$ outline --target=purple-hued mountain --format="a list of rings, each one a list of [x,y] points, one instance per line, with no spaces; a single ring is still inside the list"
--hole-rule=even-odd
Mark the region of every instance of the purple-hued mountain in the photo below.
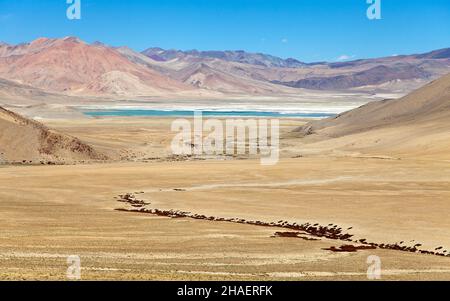
[[[307,90],[319,90],[361,92],[372,94],[381,93],[403,94],[419,87],[430,81],[450,72],[450,48],[437,50],[421,54],[403,55],[343,62],[324,62],[307,64],[293,58],[285,59],[263,53],[251,53],[240,50],[232,51],[165,50],[161,48],[149,48],[141,53],[127,47],[112,47],[100,42],[86,43],[75,37],[68,37],[60,39],[41,38],[31,42],[17,45],[0,44],[0,78],[9,88],[0,89],[0,93],[16,93],[23,85],[26,89],[40,89],[32,93],[55,93],[89,95],[118,95],[125,98],[137,96],[147,97],[199,97],[254,96],[299,96]]]
[[[432,73],[427,71],[423,68],[417,66],[405,64],[407,65],[391,66],[381,65],[362,71],[351,74],[326,77],[312,77],[290,82],[280,82],[274,81],[274,83],[281,84],[291,87],[320,90],[340,90],[369,85],[376,85],[385,83],[390,81],[399,80],[424,79],[432,79]]]
[[[142,52],[142,53],[147,56],[158,61],[167,61],[178,58],[182,58],[189,56],[208,59],[209,58],[214,59],[218,59],[230,62],[235,62],[266,67],[295,68],[305,66],[306,64],[297,60],[292,58],[284,59],[271,55],[260,53],[250,53],[242,50],[230,51],[205,51],[191,50],[187,51],[173,50],[166,50],[159,48],[150,48]]]

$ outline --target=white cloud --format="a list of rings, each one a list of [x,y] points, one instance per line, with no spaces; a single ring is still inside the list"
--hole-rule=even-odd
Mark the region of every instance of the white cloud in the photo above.
[[[284,38],[280,41],[283,43],[288,43],[288,39],[286,38]]]
[[[348,55],[344,54],[340,56],[335,60],[340,61],[344,61],[349,60],[355,58],[355,55]]]

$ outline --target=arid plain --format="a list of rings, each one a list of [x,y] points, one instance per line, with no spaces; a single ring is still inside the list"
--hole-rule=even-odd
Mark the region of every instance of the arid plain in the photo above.
[[[0,43],[0,279],[66,280],[68,255],[81,257],[81,279],[224,280],[366,280],[372,254],[380,257],[382,280],[450,280],[450,85],[450,48],[430,52],[342,62],[305,63],[264,54],[239,51],[182,51],[151,48],[139,53],[127,47],[109,46],[99,42],[87,43],[75,37],[43,38],[15,45]],[[221,110],[323,113],[338,114],[323,120],[280,118],[280,162],[272,166],[263,166],[256,156],[235,155],[190,157],[173,155],[170,145],[175,133],[170,131],[173,118],[151,117],[88,117],[81,111],[113,108],[175,110]]]
[[[377,255],[382,259],[383,279],[450,279],[450,258],[446,257],[378,248],[351,252],[333,252],[327,249],[348,244],[347,242],[303,233],[298,237],[280,237],[274,234],[290,232],[282,227],[269,227],[236,223],[156,216],[151,214],[116,211],[126,205],[117,201],[118,194],[134,193],[153,208],[181,210],[208,216],[269,222],[336,224],[355,237],[380,244],[391,244],[403,241],[407,245],[422,244],[422,250],[450,249],[448,212],[450,195],[450,163],[447,158],[395,158],[392,153],[375,155],[343,150],[332,155],[325,147],[320,152],[315,143],[302,144],[292,131],[306,122],[298,119],[286,119],[282,121],[281,139],[282,157],[278,165],[264,168],[256,159],[223,158],[216,160],[175,161],[170,158],[170,118],[81,118],[74,120],[48,120],[44,122],[50,127],[77,137],[106,152],[116,149],[128,149],[123,155],[129,158],[128,162],[57,166],[4,166],[0,168],[0,278],[5,279],[66,279],[67,255],[78,255],[82,260],[82,279],[250,279],[317,280],[367,279],[368,255]]]

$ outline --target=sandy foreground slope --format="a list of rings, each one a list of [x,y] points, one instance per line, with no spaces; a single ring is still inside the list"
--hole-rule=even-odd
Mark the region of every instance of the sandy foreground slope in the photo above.
[[[357,156],[351,152],[339,154],[309,154],[307,147],[288,134],[305,121],[287,120],[282,121],[282,161],[273,167],[262,167],[257,160],[169,162],[165,158],[170,140],[170,119],[105,118],[101,119],[63,120],[45,121],[51,128],[76,136],[106,153],[114,149],[125,149],[127,156],[138,162],[63,166],[5,166],[0,168],[0,279],[66,279],[67,255],[81,256],[83,279],[331,279],[366,279],[368,255],[379,255],[382,261],[383,279],[450,279],[450,258],[446,257],[380,249],[341,253],[324,250],[333,246],[340,247],[348,242],[319,238],[306,234],[299,238],[273,237],[276,232],[288,232],[288,229],[178,218],[159,217],[150,214],[115,211],[126,206],[115,199],[119,194],[141,192],[137,197],[148,202],[152,208],[181,210],[199,214],[271,222],[282,220],[301,223],[337,224],[358,239],[379,243],[393,243],[403,241],[408,245],[420,243],[423,250],[450,250],[450,225],[447,217],[450,195],[450,163],[439,157],[422,159],[416,158],[393,159]],[[142,160],[147,155],[161,160]]]
[[[430,83],[406,96],[399,99],[374,102],[369,103],[359,108],[341,114],[337,117],[312,122],[299,128],[298,131],[301,136],[308,136],[303,140],[311,150],[316,149],[322,152],[326,149],[330,152],[336,152],[343,151],[400,158],[410,157],[434,159],[438,158],[450,160],[450,74],[449,74]]]
[[[24,117],[13,112],[0,107],[0,162],[4,161],[12,163],[43,164],[51,163],[72,162],[87,160],[107,160],[106,156],[98,152],[93,148],[74,137],[69,136],[62,134],[50,129],[43,124],[33,120]]]
[[[366,279],[367,261],[368,255],[379,255],[382,261],[384,279],[450,279],[450,259],[443,257],[379,249],[359,251],[355,253],[334,253],[322,249],[345,244],[339,241],[324,239],[312,241],[295,238],[273,238],[274,233],[283,229],[226,223],[157,217],[145,214],[121,212],[113,210],[124,206],[113,197],[126,192],[146,192],[140,197],[150,202],[153,207],[180,209],[206,214],[272,221],[282,218],[290,221],[327,223],[334,223],[346,228],[352,226],[351,233],[377,242],[419,241],[429,248],[439,246],[450,247],[448,210],[450,169],[448,165],[413,162],[390,162],[372,159],[360,160],[337,160],[322,158],[285,159],[275,167],[263,168],[255,161],[104,164],[83,166],[8,167],[0,168],[0,274],[2,279],[64,279],[67,267],[66,260],[68,255],[80,255],[82,262],[84,279],[360,279]],[[181,188],[186,191],[174,191]]]

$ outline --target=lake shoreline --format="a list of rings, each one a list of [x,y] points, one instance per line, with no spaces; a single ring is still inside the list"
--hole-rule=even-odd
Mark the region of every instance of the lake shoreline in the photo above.
[[[211,110],[198,111],[196,110],[159,110],[151,109],[153,110],[145,109],[105,109],[101,110],[82,110],[82,114],[92,117],[169,117],[173,118],[182,117],[194,117],[194,114],[200,114],[205,117],[216,117],[220,118],[227,117],[255,117],[260,118],[264,117],[269,118],[326,118],[334,116],[335,114],[326,113],[292,112],[266,111],[258,111],[236,110],[229,111]]]

